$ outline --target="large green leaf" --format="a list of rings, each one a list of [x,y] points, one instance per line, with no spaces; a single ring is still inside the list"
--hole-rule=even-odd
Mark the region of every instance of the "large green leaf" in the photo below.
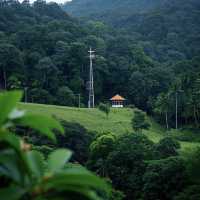
[[[15,121],[17,124],[29,127],[39,131],[41,134],[45,135],[51,139],[55,141],[56,141],[55,135],[53,131],[53,130],[57,130],[61,132],[62,133],[64,133],[64,129],[63,128],[58,121],[51,117],[46,116],[37,114],[27,114],[22,117],[23,118],[18,119]]]
[[[1,132],[0,130],[0,142],[5,142],[14,148],[15,150],[20,151],[21,147],[20,142],[21,141],[20,138],[13,133],[10,132],[6,130],[2,130]]]
[[[98,196],[95,191],[89,188],[85,187],[78,187],[75,185],[68,185],[66,189],[66,186],[61,186],[54,189],[59,193],[60,192],[66,191],[65,192],[65,193],[69,192],[69,196],[73,196],[73,192],[74,194],[78,194],[82,196],[81,200],[82,199],[87,200],[85,199],[92,200],[104,200]]]
[[[50,154],[48,158],[48,169],[50,172],[54,172],[58,171],[63,168],[66,163],[67,162],[68,162],[71,157],[72,153],[71,151],[64,149],[59,149],[55,151]]]
[[[66,187],[66,192],[70,186],[74,186],[79,188],[83,187],[83,188],[87,187],[88,188],[100,190],[107,192],[109,192],[110,188],[104,181],[95,175],[91,173],[82,167],[77,167],[73,166],[73,167],[65,169],[65,170],[53,176],[44,186],[47,189],[62,187]]]
[[[32,173],[32,176],[38,179],[39,180],[43,177],[45,169],[44,162],[44,158],[42,154],[40,152],[36,151],[29,151],[24,155],[26,155],[27,165]]]
[[[14,91],[10,92],[4,92],[0,94],[0,125],[1,125],[5,122],[8,117],[8,116],[16,106],[19,101],[21,100],[22,96],[22,92],[18,91]]]
[[[57,187],[55,190],[59,193],[59,192],[63,192],[64,191],[66,195],[64,196],[66,196],[70,199],[70,196],[74,196],[74,194],[78,194],[84,196],[82,197],[84,200],[88,199],[86,200],[104,200],[98,196],[95,191],[90,189],[86,187],[79,187],[71,185],[71,186],[68,185],[66,190],[66,186],[62,187],[64,186]],[[70,193],[67,195],[68,191]]]
[[[20,172],[19,165],[19,161],[16,152],[12,149],[5,149],[7,150],[2,150],[0,153],[0,175],[7,177],[8,177],[14,181],[15,182],[19,183],[21,182],[22,174]]]
[[[3,200],[16,200],[21,199],[21,197],[25,194],[25,190],[17,186],[12,185],[6,188],[1,188],[0,191],[0,199]]]

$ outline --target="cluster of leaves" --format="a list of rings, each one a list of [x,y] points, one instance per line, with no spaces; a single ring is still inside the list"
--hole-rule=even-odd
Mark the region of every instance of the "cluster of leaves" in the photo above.
[[[187,61],[181,61],[175,64],[173,67],[176,74],[176,79],[166,92],[160,93],[154,102],[154,112],[160,116],[160,121],[164,121],[167,127],[174,125],[173,121],[175,121],[176,105],[177,101],[178,123],[180,124],[184,124],[188,125],[192,123],[198,128],[200,120],[200,106],[198,101],[200,92],[199,87],[200,89],[200,80],[199,73],[200,67],[199,63],[200,59],[196,57],[191,60]]]
[[[89,168],[104,177],[110,177],[115,188],[122,191],[125,195],[127,200],[134,199],[148,200],[159,199],[166,199],[166,200],[186,198],[190,199],[190,193],[194,200],[198,200],[199,194],[198,187],[199,189],[199,155],[197,151],[194,154],[188,153],[188,158],[183,159],[179,154],[178,151],[180,147],[179,143],[173,139],[168,137],[164,138],[158,143],[155,144],[142,134],[126,134],[121,136],[117,136],[111,133],[106,133],[99,136],[92,142],[90,149],[90,157],[87,164]]]
[[[88,160],[89,154],[89,147],[95,135],[95,133],[89,131],[81,125],[77,123],[69,122],[62,121],[61,123],[64,129],[64,134],[62,135],[58,135],[57,138],[57,143],[52,143],[49,139],[45,137],[39,136],[32,130],[27,134],[28,130],[27,129],[17,128],[16,132],[21,135],[29,141],[34,144],[35,148],[41,148],[39,149],[45,153],[45,154],[53,149],[60,148],[68,148],[73,151],[73,154],[71,160],[72,161],[79,162],[77,163],[83,164]]]
[[[54,141],[56,140],[53,130],[57,129],[60,133],[64,132],[63,128],[59,123],[59,122],[50,117],[26,113],[25,111],[20,111],[16,109],[17,104],[22,96],[22,92],[7,92],[0,94],[0,111],[1,109],[0,118],[0,197],[3,199],[15,200],[22,199],[34,199],[41,200],[50,199],[54,200],[59,199],[80,199],[101,200],[100,196],[105,196],[109,190],[109,188],[105,182],[88,171],[84,168],[76,164],[68,163],[72,154],[70,150],[62,149],[58,149],[50,153],[46,160],[40,151],[31,150],[31,145],[22,140],[21,138],[12,132],[13,128],[17,125],[29,127],[38,130],[41,134],[46,136]]]

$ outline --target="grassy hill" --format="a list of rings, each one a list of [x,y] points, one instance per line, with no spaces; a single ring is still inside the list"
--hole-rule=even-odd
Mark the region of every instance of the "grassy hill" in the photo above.
[[[47,115],[53,115],[60,119],[70,122],[74,122],[78,123],[82,125],[91,131],[96,131],[101,133],[106,132],[112,132],[118,134],[122,134],[126,132],[132,132],[131,121],[133,114],[132,110],[130,108],[116,109],[111,109],[111,113],[107,119],[106,115],[97,109],[78,108],[61,106],[49,105],[37,104],[25,103],[27,104],[22,103],[18,105],[20,109],[25,109],[29,112],[39,113]],[[165,130],[151,118],[148,118],[151,124],[151,128],[143,133],[148,136],[151,141],[157,142],[166,135]],[[182,151],[186,151],[190,148],[191,149],[200,146],[200,142],[181,142]],[[192,133],[186,131],[184,132],[176,132],[175,136],[183,134],[187,135]]]

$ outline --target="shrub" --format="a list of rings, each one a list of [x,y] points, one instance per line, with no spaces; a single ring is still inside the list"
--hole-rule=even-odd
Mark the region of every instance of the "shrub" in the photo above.
[[[111,105],[107,104],[100,103],[98,109],[99,107],[99,110],[105,113],[107,117],[108,118],[110,111],[110,106]]]
[[[200,186],[200,169],[199,171],[200,167],[200,147],[198,147],[198,148],[192,151],[188,152],[189,153],[185,155],[186,163],[186,168],[189,176],[190,182],[194,183],[195,184],[199,184]]]
[[[174,156],[178,155],[178,149],[180,149],[180,145],[179,142],[174,139],[170,137],[166,137],[162,139],[158,143],[154,145],[154,149],[157,160],[158,159],[166,158],[170,156]]]
[[[132,126],[134,131],[139,132],[143,130],[143,129],[147,129],[151,126],[150,125],[146,119],[146,114],[142,111],[138,109],[134,109],[134,115],[132,119]]]

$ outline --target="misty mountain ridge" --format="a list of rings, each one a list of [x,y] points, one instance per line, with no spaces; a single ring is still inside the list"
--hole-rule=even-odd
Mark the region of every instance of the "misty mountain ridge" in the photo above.
[[[74,0],[70,2],[67,2],[64,7],[64,8],[68,13],[73,15],[74,16],[83,17],[87,17],[97,15],[102,16],[100,15],[105,14],[108,12],[116,12],[126,14],[127,12],[142,13],[146,12],[153,9],[158,6],[163,5],[168,1],[166,0],[123,0],[125,1],[119,0]]]

